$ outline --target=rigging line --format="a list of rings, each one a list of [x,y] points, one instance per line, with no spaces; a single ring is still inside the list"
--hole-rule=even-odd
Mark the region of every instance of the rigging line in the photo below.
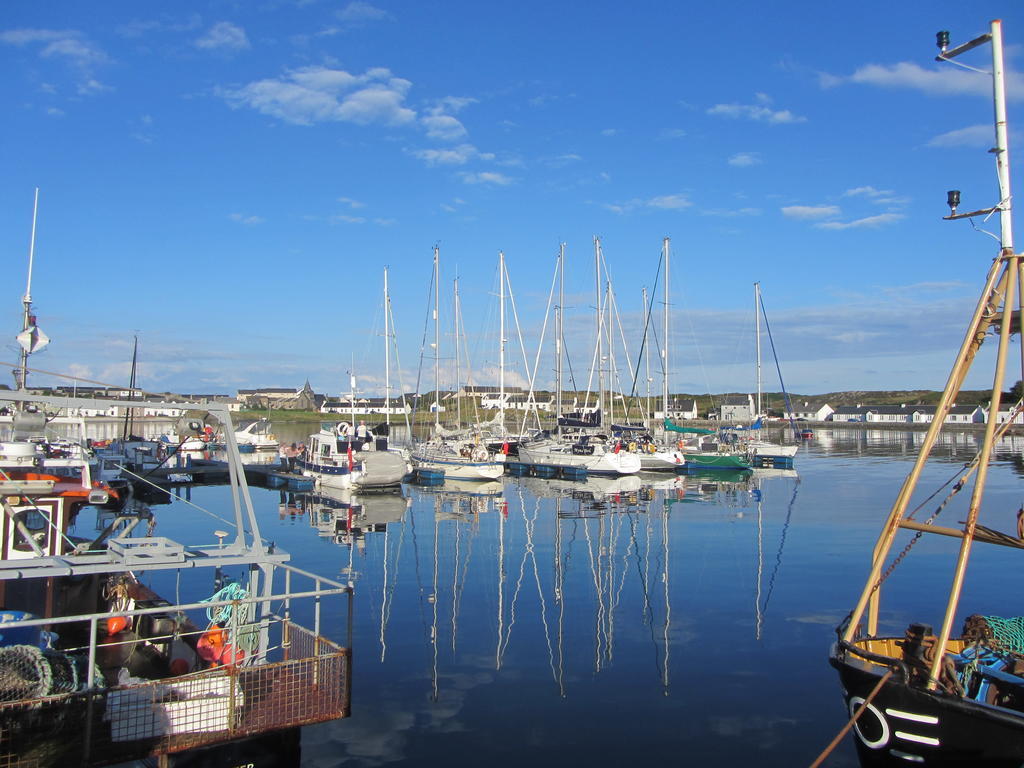
[[[791,429],[796,433],[796,429],[792,406],[788,392],[786,390],[782,377],[781,369],[769,322],[764,307],[763,296],[759,294],[759,299],[761,307],[761,312],[765,322],[765,326],[767,331],[772,352],[784,398],[787,413],[790,420]]]
[[[407,404],[405,394],[405,390],[399,353],[397,334],[393,329],[391,344],[394,352],[396,365],[396,373],[399,381],[400,399],[405,421],[409,434],[409,439],[411,442],[412,432],[410,418],[410,413],[407,409]],[[391,328],[394,329],[394,319],[391,307],[390,295],[387,309],[391,323]]]
[[[414,569],[420,598],[418,602],[425,636],[429,639],[429,635],[426,618],[423,605],[423,583],[421,575],[418,542],[415,523],[416,515],[410,511],[410,528],[412,536],[414,557]]]
[[[413,406],[414,414],[418,409],[420,397],[420,387],[430,322],[433,310],[434,288],[436,267],[436,263],[432,266],[431,277],[428,288],[427,307],[421,343]]]
[[[530,384],[527,403],[534,402],[534,411],[538,420],[539,428],[539,417],[534,396],[535,390],[536,378],[539,368],[541,351],[546,333],[548,319],[551,312],[560,264],[556,264],[553,275],[539,341],[537,347],[537,351],[532,372],[529,379]],[[529,415],[529,407],[524,413],[519,432],[524,433]],[[556,414],[556,418],[561,414]]]
[[[762,608],[762,616],[766,615],[768,607],[774,588],[777,574],[781,565],[783,551],[791,518],[799,487],[799,478],[794,484],[793,493],[788,506],[773,570],[770,576]]]
[[[638,379],[639,372],[639,368],[642,362],[647,343],[648,332],[651,328],[651,324],[655,295],[661,273],[662,262],[664,257],[662,253],[659,257],[654,283],[651,293],[648,310],[646,314],[646,319],[636,366],[633,376],[634,386],[630,394],[631,398],[636,396],[636,383]],[[664,366],[663,359],[660,365]],[[657,356],[661,361],[661,355]]]
[[[610,355],[610,373],[619,390],[618,396],[623,408],[625,422],[629,423],[631,407],[624,394],[621,384],[620,371],[616,363],[615,355]],[[616,322],[620,335],[626,360],[629,361],[628,349],[617,304],[609,282],[609,295],[610,311]],[[632,371],[628,366],[625,371],[632,376]],[[635,379],[632,383],[632,387],[635,391],[636,384]]]
[[[505,278],[508,289],[508,294],[520,348],[523,359],[524,366],[528,374],[530,373],[530,366],[526,351],[518,315],[517,308],[514,296],[512,292],[511,280],[508,274],[508,269],[506,264],[505,271]],[[530,389],[532,391],[538,363],[535,363],[533,375],[529,377]],[[546,312],[542,328],[546,329],[548,318]],[[539,416],[537,414],[537,426],[540,427]],[[529,412],[529,407],[523,413],[528,416]],[[540,346],[538,346],[538,359],[539,353]]]
[[[210,511],[173,492],[154,483],[144,476],[136,474],[120,464],[115,464],[122,472],[135,478],[158,490],[165,492],[171,497],[186,504],[191,507],[208,515],[215,519],[237,529],[237,524]],[[261,536],[261,543],[270,543],[267,539]],[[252,533],[247,529],[243,529],[244,533]]]
[[[525,573],[526,561],[532,550],[532,543],[528,542],[524,547],[523,555],[520,564],[519,575],[517,579],[515,588],[510,603],[509,622],[506,628],[504,644],[501,651],[503,656],[507,649],[513,627],[516,620],[516,609],[518,597],[520,593]],[[524,522],[524,528],[527,524],[527,519],[524,511],[526,506],[523,502],[521,488],[520,490],[520,507]]]
[[[541,618],[544,634],[549,656],[549,663],[553,677],[557,684],[558,678],[555,662],[555,656],[546,615],[546,601],[539,573],[539,568],[533,543],[533,538],[536,521],[540,507],[540,498],[535,496],[535,504],[532,518],[528,519],[526,528],[527,542],[531,558],[532,566],[540,607]]]

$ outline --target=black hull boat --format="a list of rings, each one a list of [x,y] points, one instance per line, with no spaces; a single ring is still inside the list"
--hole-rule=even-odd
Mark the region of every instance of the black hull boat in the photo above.
[[[871,699],[852,728],[861,765],[866,767],[919,765],[934,766],[983,766],[1018,768],[1024,761],[1024,713],[943,692],[927,690],[909,683],[905,676],[896,673],[888,679]],[[888,668],[882,664],[869,661],[848,645],[837,643],[832,650],[830,662],[839,674],[847,713],[851,718],[871,695]],[[883,663],[892,659],[877,659]]]
[[[1024,423],[1024,400],[1006,390],[1010,360],[1019,359],[1019,350],[1011,349],[1011,335],[1020,333],[1024,287],[1024,259],[1013,246],[1001,21],[992,21],[989,33],[950,49],[948,32],[937,34],[941,62],[991,44],[997,173],[999,184],[999,201],[991,208],[958,214],[960,191],[947,193],[951,220],[999,214],[1001,251],[990,263],[986,281],[921,448],[892,506],[872,551],[870,570],[855,607],[839,626],[829,662],[839,672],[848,723],[841,733],[851,729],[862,766],[918,765],[933,766],[1024,766],[1024,618],[1015,602],[1008,606],[1008,617],[969,615],[960,606],[971,557],[986,558],[992,545],[1024,550],[1024,507],[1014,517],[1004,504],[985,502],[986,479],[997,445],[1014,423]],[[991,337],[997,341],[988,418],[977,454],[932,494],[920,485],[924,470],[982,344]],[[892,637],[893,628],[880,628],[880,617],[896,613],[890,605],[884,615],[882,605],[892,591],[886,581],[898,570],[913,567],[908,556],[925,534],[931,534],[929,557],[945,556],[953,563],[951,583],[930,578],[923,586],[929,595],[946,597],[941,615],[917,616],[902,637]],[[837,738],[813,765],[820,765],[837,743]],[[941,514],[960,523],[938,524]],[[1024,381],[1024,359],[1018,376]],[[1007,568],[1007,580],[1016,573]]]

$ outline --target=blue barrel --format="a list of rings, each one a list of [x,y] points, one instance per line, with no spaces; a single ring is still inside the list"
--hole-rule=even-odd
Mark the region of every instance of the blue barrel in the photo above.
[[[27,612],[11,610],[2,610],[0,614],[0,646],[21,645],[27,645],[40,646],[42,626],[31,626],[27,627],[15,626],[6,626],[11,622],[35,619],[40,617]]]

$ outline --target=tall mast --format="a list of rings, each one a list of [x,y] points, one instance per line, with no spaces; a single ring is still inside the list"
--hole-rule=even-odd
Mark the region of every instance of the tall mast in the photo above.
[[[505,344],[505,266],[503,251],[499,251],[499,324],[500,328],[499,333],[499,404],[501,424],[504,430],[505,418],[505,368],[504,364]]]
[[[598,370],[598,410],[600,418],[599,424],[603,424],[604,414],[604,372],[602,359],[603,347],[603,329],[602,325],[603,315],[601,280],[601,269],[600,256],[601,252],[600,239],[594,236],[595,260],[595,297],[597,305],[596,312],[597,334],[597,354],[596,359]]]
[[[439,338],[439,248],[435,245],[433,254],[434,270],[434,292],[435,304],[433,312],[434,316],[435,331],[434,354],[435,389],[435,402],[434,406],[435,424],[435,428],[439,427],[440,423],[439,414],[440,410],[439,403],[439,359],[440,355]]]
[[[455,382],[457,417],[457,424],[460,428],[462,421],[461,412],[461,399],[458,395],[461,380],[460,363],[460,320],[461,316],[459,292],[459,279],[456,277],[454,281],[454,294],[453,298],[454,304],[454,334],[455,356],[455,367],[456,377]]]
[[[664,299],[662,351],[661,351],[663,374],[663,418],[668,418],[669,412],[669,305],[669,277],[670,239],[666,236],[663,240],[664,280]]]
[[[762,414],[762,379],[761,356],[760,313],[759,282],[754,282],[755,309],[756,363],[756,375],[757,395],[755,419]]]
[[[39,190],[35,187],[28,270],[26,289],[23,299],[23,325],[22,332],[26,333],[34,324],[31,309],[31,287],[35,245]],[[21,343],[19,380],[17,384],[18,389],[23,390],[27,387],[27,366],[29,354],[33,351],[30,337]]]
[[[134,338],[129,387],[129,400],[133,400],[135,394],[137,363],[137,334]],[[133,409],[128,407],[125,411],[125,416],[122,439],[127,440],[130,436],[133,425]]]
[[[556,310],[556,365],[555,369],[556,377],[556,421],[562,414],[562,357],[564,285],[564,263],[565,243],[560,243],[558,261],[559,283],[559,298]]]
[[[390,366],[389,362],[390,352],[390,320],[389,316],[390,312],[390,304],[388,282],[388,268],[384,267],[384,326],[385,348],[385,421],[386,425],[390,426],[390,412],[391,406],[390,383]]]
[[[644,343],[644,350],[646,377],[646,392],[644,418],[644,424],[649,424],[648,420],[650,417],[650,402],[651,386],[649,351],[649,343]],[[647,293],[646,287],[642,287],[643,324],[645,337],[648,329],[649,317]]]

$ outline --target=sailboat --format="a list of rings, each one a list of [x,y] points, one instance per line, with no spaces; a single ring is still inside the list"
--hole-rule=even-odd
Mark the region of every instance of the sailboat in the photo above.
[[[597,335],[595,357],[598,373],[598,404],[593,414],[576,414],[581,418],[569,418],[558,415],[559,428],[579,430],[569,440],[564,432],[559,438],[547,437],[522,443],[519,447],[519,462],[529,467],[551,467],[563,471],[584,471],[589,474],[618,475],[633,474],[641,470],[640,456],[623,449],[621,442],[611,440],[599,431],[595,433],[592,428],[601,428],[604,414],[604,386],[602,357],[603,309],[601,278],[600,240],[595,237],[595,253],[597,296]],[[558,344],[561,344],[561,308],[559,314]],[[561,380],[555,383],[559,393],[557,402],[561,402]]]
[[[439,250],[436,245],[433,252],[434,306],[433,312],[435,329],[434,353],[435,393],[434,414],[435,418],[434,431],[431,439],[417,445],[412,452],[412,463],[417,470],[426,470],[442,473],[446,479],[487,481],[497,479],[504,474],[505,464],[499,457],[488,449],[485,439],[481,434],[458,432],[446,434],[440,423],[440,386],[439,275]],[[501,281],[504,289],[503,253],[501,254],[502,264]],[[504,296],[502,292],[502,311],[504,307]]]
[[[787,407],[787,414],[792,418],[788,395],[783,384],[774,345],[761,297],[759,282],[754,282],[755,310],[756,370],[756,383],[757,387],[755,421],[747,428],[752,433],[761,429],[763,416],[762,397],[761,327],[761,319],[763,315],[768,333]],[[798,450],[798,446],[794,444],[784,445],[767,441],[758,436],[745,440],[744,445],[751,462],[756,466],[787,468],[792,467],[792,461]]]
[[[967,615],[961,633],[954,633],[968,564],[976,542],[1024,549],[1021,513],[1014,533],[1001,533],[980,522],[989,466],[997,441],[1023,408],[1019,402],[1007,421],[998,425],[994,416],[988,420],[977,457],[961,469],[957,483],[945,486],[946,497],[927,520],[918,521],[908,509],[931,452],[979,348],[990,332],[998,338],[990,413],[999,412],[1011,334],[1020,331],[1022,256],[1014,251],[1003,66],[1001,21],[995,20],[987,34],[950,49],[948,32],[938,33],[939,61],[947,61],[983,44],[991,44],[995,131],[995,153],[999,191],[998,204],[984,210],[958,213],[960,191],[948,192],[949,221],[998,214],[1000,250],[988,271],[986,282],[920,451],[895,500],[874,547],[869,574],[854,608],[839,626],[829,661],[838,672],[850,719],[840,736],[851,726],[862,765],[954,765],[1017,766],[1024,763],[1024,659],[1023,619]],[[879,627],[887,576],[903,562],[924,532],[959,539],[944,613],[934,626],[928,616],[916,617],[901,635]],[[969,491],[966,509],[959,512],[961,527],[935,525],[937,516],[961,490]],[[892,556],[900,531],[917,532],[897,555]],[[839,742],[837,737],[816,764]],[[938,584],[929,584],[929,593],[938,592]]]

